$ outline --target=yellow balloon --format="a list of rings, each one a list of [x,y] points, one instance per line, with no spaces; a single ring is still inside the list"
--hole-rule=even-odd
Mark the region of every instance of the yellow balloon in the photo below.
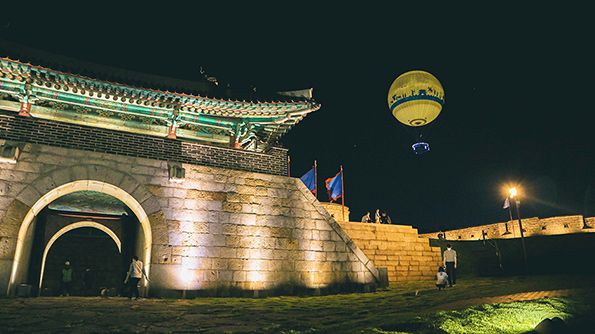
[[[444,101],[444,91],[442,86],[438,80],[431,74],[427,72],[417,70],[404,73],[396,78],[389,89],[388,98],[388,105],[394,116],[399,122],[409,126],[416,127],[425,125],[433,121],[439,114],[442,108]]]

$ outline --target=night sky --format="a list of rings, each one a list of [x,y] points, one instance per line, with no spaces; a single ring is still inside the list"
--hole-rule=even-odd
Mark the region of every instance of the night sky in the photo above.
[[[410,8],[399,6],[324,6],[293,2],[294,6],[242,4],[175,6],[165,2],[159,7],[118,7],[97,3],[83,9],[49,6],[30,13],[25,8],[1,13],[0,39],[83,60],[142,72],[187,79],[199,78],[201,65],[207,74],[239,90],[254,87],[261,92],[314,88],[314,98],[323,108],[308,116],[281,139],[291,156],[291,176],[300,177],[318,160],[319,201],[329,201],[323,182],[344,168],[345,204],[351,208],[351,220],[358,220],[366,211],[385,210],[397,224],[412,225],[423,233],[507,221],[510,214],[501,208],[509,186],[517,186],[522,193],[521,215],[525,218],[580,214],[595,216],[593,128],[593,75],[592,26],[579,8],[538,7],[470,6],[433,8],[429,2]],[[415,141],[414,131],[395,120],[387,106],[387,92],[395,77],[412,70],[430,71],[443,85],[446,101],[439,117],[424,130],[432,151],[416,156],[410,148]]]

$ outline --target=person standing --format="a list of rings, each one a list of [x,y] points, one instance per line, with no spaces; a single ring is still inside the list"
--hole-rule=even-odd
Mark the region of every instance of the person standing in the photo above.
[[[83,280],[84,295],[89,296],[93,295],[93,293],[94,271],[89,267],[87,267],[84,273]]]
[[[381,215],[380,213],[380,209],[377,209],[375,213],[375,223],[379,224],[380,222]]]
[[[60,296],[70,296],[72,280],[73,278],[73,271],[68,260],[65,262],[65,266],[63,269],[61,273],[61,281],[60,279],[61,286],[61,292]]]
[[[145,272],[143,264],[139,259],[137,255],[133,255],[133,259],[126,277],[124,284],[128,283],[130,280],[130,290],[128,298],[131,299],[133,295],[136,295],[135,299],[139,299],[138,283],[143,276],[149,281],[150,281]]]
[[[446,273],[448,276],[448,282],[450,287],[455,286],[456,284],[456,277],[457,259],[457,255],[456,251],[452,249],[452,245],[450,243],[446,245],[447,249],[444,253],[443,257],[444,265],[446,268]]]

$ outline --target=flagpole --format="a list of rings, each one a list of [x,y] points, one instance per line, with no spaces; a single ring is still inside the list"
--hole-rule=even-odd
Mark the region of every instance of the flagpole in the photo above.
[[[288,175],[286,176],[290,177],[290,157],[288,154],[287,159],[287,169]]]
[[[315,159],[314,164],[314,172],[315,176],[314,174],[315,184],[315,189],[314,193],[316,200],[317,198],[317,163]]]
[[[514,228],[513,219],[511,211],[511,209],[510,204],[508,208],[509,210],[510,219],[512,230],[513,230],[512,232],[514,237]],[[508,233],[508,228],[507,231]],[[507,224],[506,226],[508,226]]]
[[[343,220],[345,223],[345,218],[344,197],[345,197],[344,192],[344,181],[342,165],[341,165],[340,169],[341,177],[342,197],[342,214]]]

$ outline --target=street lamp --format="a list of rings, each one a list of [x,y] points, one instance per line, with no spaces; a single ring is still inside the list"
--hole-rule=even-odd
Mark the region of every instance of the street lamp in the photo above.
[[[529,268],[528,267],[528,264],[526,250],[524,239],[524,234],[522,224],[519,206],[520,208],[520,200],[518,196],[517,197],[517,192],[516,187],[514,187],[509,190],[510,194],[510,198],[513,199],[516,195],[516,209],[519,222],[519,225],[521,237],[523,252],[525,264],[525,269]]]

